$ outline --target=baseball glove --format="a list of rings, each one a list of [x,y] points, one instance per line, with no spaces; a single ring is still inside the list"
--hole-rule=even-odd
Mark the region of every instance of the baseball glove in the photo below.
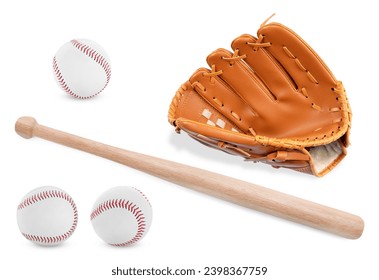
[[[345,157],[349,143],[348,139],[351,121],[351,111],[342,83],[336,79],[327,66],[316,53],[300,36],[284,25],[277,23],[270,23],[266,21],[259,29],[256,37],[246,34],[235,39],[231,45],[233,52],[223,49],[217,49],[206,58],[211,69],[200,68],[179,88],[171,103],[168,116],[170,123],[175,127],[177,132],[184,131],[193,138],[206,145],[234,155],[239,155],[250,161],[267,163],[276,168],[283,167],[306,173],[322,176],[329,172]]]

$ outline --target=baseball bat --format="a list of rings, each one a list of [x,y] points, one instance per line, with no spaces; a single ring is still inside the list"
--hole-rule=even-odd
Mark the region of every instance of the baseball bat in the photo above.
[[[341,236],[346,238],[355,239],[359,238],[363,232],[364,224],[363,220],[358,216],[336,209],[270,189],[257,185],[198,168],[175,162],[126,150],[94,141],[41,125],[33,117],[20,117],[15,124],[15,131],[21,136],[28,139],[34,136],[102,157],[122,164],[179,185],[217,197],[236,204],[298,223]]]

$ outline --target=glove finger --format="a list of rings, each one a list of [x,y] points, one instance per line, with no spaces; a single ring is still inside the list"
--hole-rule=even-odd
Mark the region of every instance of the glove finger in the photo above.
[[[261,80],[243,60],[243,57],[233,56],[232,53],[224,49],[218,49],[212,53],[207,57],[207,61],[210,66],[221,72],[222,73],[217,76],[227,85],[246,103],[252,108],[257,115],[260,115],[260,110],[267,110],[269,111],[273,109],[276,98]]]
[[[280,99],[285,96],[290,92],[296,91],[296,86],[290,77],[283,68],[270,53],[264,49],[270,45],[269,43],[265,48],[257,47],[261,44],[253,36],[246,34],[235,39],[232,43],[232,50],[237,51],[240,56],[246,56],[244,60],[253,70],[257,76],[259,76],[262,81],[276,98]]]
[[[305,89],[308,95],[316,94],[327,91],[332,91],[331,88],[336,86],[336,80],[328,68],[317,54],[313,51],[309,45],[305,42],[294,32],[288,28],[278,23],[272,23],[261,27],[258,31],[258,36],[263,36],[263,42],[267,42],[270,43],[270,47],[265,48],[283,67],[296,85],[298,92]]]
[[[241,131],[247,133],[251,125],[256,114],[251,107],[238,97],[233,89],[226,85],[224,81],[216,73],[204,68],[200,68],[190,77],[189,81],[193,88],[206,102],[202,103],[200,107],[203,111],[199,112],[195,111],[199,109],[199,100],[194,100],[197,98],[192,96],[191,100],[186,100],[186,106],[194,106],[189,110],[193,113],[200,114],[207,119],[202,123],[215,124],[220,127],[228,129],[231,125],[227,123],[232,123]],[[226,123],[224,118],[228,118]]]

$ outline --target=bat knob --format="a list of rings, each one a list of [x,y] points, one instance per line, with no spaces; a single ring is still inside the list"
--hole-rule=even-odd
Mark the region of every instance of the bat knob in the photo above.
[[[35,128],[38,124],[36,120],[32,117],[20,117],[16,122],[15,127],[15,131],[22,137],[28,139],[33,137],[34,135],[34,130]]]

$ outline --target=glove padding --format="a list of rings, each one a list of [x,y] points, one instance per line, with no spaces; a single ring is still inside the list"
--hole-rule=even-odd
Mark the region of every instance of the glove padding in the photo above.
[[[208,55],[207,62],[211,69],[199,68],[179,89],[173,99],[169,111],[169,121],[178,131],[183,130],[195,139],[208,146],[216,148],[228,153],[241,156],[248,160],[267,163],[277,168],[284,167],[318,176],[324,176],[345,157],[349,143],[348,139],[351,120],[351,112],[342,82],[337,80],[315,51],[300,37],[287,27],[276,22],[261,26],[257,33],[257,38],[246,34],[235,39],[232,43],[233,53],[225,49],[219,49]]]

